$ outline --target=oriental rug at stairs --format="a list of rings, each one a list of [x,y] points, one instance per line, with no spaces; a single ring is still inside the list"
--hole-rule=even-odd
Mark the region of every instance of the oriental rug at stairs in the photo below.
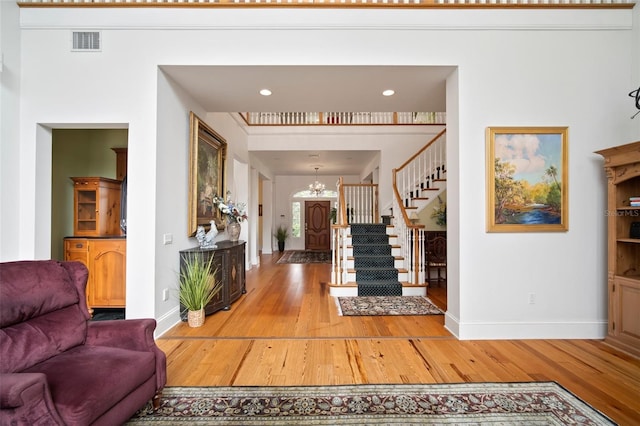
[[[154,410],[150,402],[127,423],[133,425],[318,425],[335,425],[339,424],[364,425],[487,424],[498,425],[615,425],[611,420],[553,381],[533,383],[488,383],[363,385],[263,387],[169,387],[165,389],[158,409]]]
[[[398,271],[394,266],[395,259],[392,255],[385,224],[350,224],[350,230],[353,250],[354,266],[358,291],[358,296],[402,296],[402,286],[398,279]]]
[[[359,296],[357,297],[338,297],[337,301],[340,315],[347,316],[383,316],[406,315],[438,315],[444,313],[427,298],[420,296]]]

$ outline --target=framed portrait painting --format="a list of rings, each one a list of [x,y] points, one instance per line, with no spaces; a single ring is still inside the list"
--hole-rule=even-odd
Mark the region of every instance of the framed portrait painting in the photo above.
[[[213,201],[215,196],[223,196],[225,187],[225,165],[227,145],[225,140],[192,112],[190,112],[190,142],[189,187],[189,236],[195,235],[198,226],[204,226],[207,231],[210,227],[211,220],[215,222],[217,229],[224,229],[224,222],[221,217],[221,213]]]
[[[568,127],[489,127],[486,132],[487,208],[487,232],[560,232],[568,230],[568,157],[567,147]]]

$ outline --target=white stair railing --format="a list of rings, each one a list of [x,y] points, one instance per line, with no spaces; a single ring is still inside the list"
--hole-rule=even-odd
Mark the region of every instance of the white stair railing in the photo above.
[[[418,207],[416,203],[428,199],[427,194],[437,188],[438,183],[445,180],[446,170],[446,129],[444,129],[400,167],[393,170],[393,224],[397,232],[403,258],[408,274],[408,282],[414,284],[420,284],[425,283],[425,239],[424,226],[411,223],[409,211],[416,211]]]
[[[414,284],[422,284],[426,282],[425,253],[425,235],[424,226],[412,223],[408,211],[415,211],[419,208],[416,203],[427,199],[427,194],[433,191],[446,180],[446,129],[444,129],[419,151],[392,173],[393,182],[392,221],[400,248],[409,283]],[[341,177],[338,183],[338,203],[336,224],[332,225],[332,241],[333,249],[331,282],[337,285],[347,283],[348,245],[349,240],[348,229],[351,223],[380,223],[378,195],[378,186],[374,184],[345,184]]]
[[[336,224],[332,225],[332,243],[334,249],[332,259],[332,273],[331,278],[333,284],[344,284],[347,280],[348,242],[348,230],[351,223],[380,223],[378,192],[378,184],[345,184],[341,176],[338,183],[338,204],[336,218]]]
[[[445,129],[431,140],[428,144],[396,170],[396,182],[398,186],[398,191],[405,209],[418,210],[426,205],[426,201],[430,196],[433,191],[438,189],[439,183],[444,182],[446,174],[446,144]]]

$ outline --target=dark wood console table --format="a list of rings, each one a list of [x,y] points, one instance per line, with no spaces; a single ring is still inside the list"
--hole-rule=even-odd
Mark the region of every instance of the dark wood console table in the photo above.
[[[242,294],[246,293],[245,266],[245,247],[246,243],[242,241],[233,242],[225,240],[216,242],[217,247],[209,249],[194,248],[180,251],[180,265],[181,271],[184,267],[185,257],[196,256],[202,256],[206,262],[213,256],[212,267],[215,272],[215,277],[216,281],[222,282],[222,289],[205,308],[205,314],[209,315],[220,310],[229,310],[232,303],[238,299]],[[187,312],[181,304],[180,309],[180,317],[184,322],[187,318]]]

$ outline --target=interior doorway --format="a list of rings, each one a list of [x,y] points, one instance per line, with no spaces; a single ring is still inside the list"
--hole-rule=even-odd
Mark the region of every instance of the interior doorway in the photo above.
[[[305,201],[305,250],[330,250],[330,201]]]

